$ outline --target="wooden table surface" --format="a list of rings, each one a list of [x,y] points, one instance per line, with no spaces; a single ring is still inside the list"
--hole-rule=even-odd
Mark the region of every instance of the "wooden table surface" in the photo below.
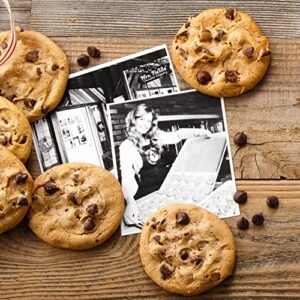
[[[249,144],[240,150],[231,142],[231,146],[238,188],[248,192],[249,200],[241,209],[241,214],[250,219],[254,213],[264,212],[266,220],[264,226],[242,231],[236,229],[236,218],[226,219],[235,236],[237,244],[237,261],[234,274],[217,287],[194,299],[300,299],[300,104],[300,2],[295,0],[251,1],[141,0],[84,0],[51,1],[47,0],[10,0],[17,24],[25,29],[37,30],[49,36],[64,49],[69,59],[72,72],[79,70],[76,59],[79,54],[86,52],[86,47],[90,45],[98,46],[103,54],[101,60],[93,60],[92,64],[101,63],[163,43],[169,46],[172,38],[187,17],[205,8],[230,6],[252,14],[269,40],[272,52],[271,66],[264,80],[252,91],[242,96],[226,100],[227,119],[231,138],[238,131],[243,131],[249,136]],[[145,275],[140,262],[138,252],[139,235],[121,237],[119,230],[104,244],[91,250],[78,252],[58,249],[41,242],[23,222],[16,228],[0,236],[0,299],[178,299],[183,298],[162,290]],[[280,207],[276,210],[268,209],[264,201],[268,195],[277,195],[280,199]],[[34,150],[27,165],[35,178],[40,172]],[[0,31],[8,29],[7,14],[0,0]],[[181,79],[181,88],[188,88]]]

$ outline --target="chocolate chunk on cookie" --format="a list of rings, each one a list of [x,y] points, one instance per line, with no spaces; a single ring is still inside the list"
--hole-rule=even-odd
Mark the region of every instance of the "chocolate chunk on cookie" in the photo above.
[[[17,157],[4,146],[0,145],[0,185],[0,233],[10,230],[20,223],[26,214],[28,208],[31,203],[31,199],[33,186],[33,180],[23,164]]]
[[[240,95],[254,88],[261,80],[267,71],[271,58],[271,54],[268,41],[262,33],[253,18],[247,14],[232,8],[227,9],[213,9],[203,10],[200,14],[189,18],[188,22],[181,27],[174,39],[171,50],[171,53],[174,63],[183,79],[190,85],[201,92],[216,97],[230,97]]]
[[[18,157],[22,162],[26,162],[30,154],[32,145],[32,136],[30,124],[24,113],[18,109],[15,105],[5,98],[0,96],[0,145],[4,146],[10,151]]]
[[[109,238],[115,231],[119,225],[123,216],[124,206],[124,201],[123,196],[119,182],[107,171],[99,167],[90,164],[82,163],[67,163],[52,168],[43,173],[35,180],[33,194],[34,200],[28,214],[29,226],[36,235],[44,241],[50,244],[58,247],[78,250],[91,248],[99,245]]]
[[[24,112],[30,122],[41,119],[45,113],[45,107],[47,107],[47,112],[53,110],[59,103],[64,93],[68,78],[69,72],[69,68],[67,59],[62,49],[46,36],[38,32],[17,30],[17,43],[13,54],[0,69],[0,89],[5,97],[13,102],[18,108]],[[0,35],[0,44],[6,43],[9,37],[9,32],[2,32]]]
[[[235,262],[236,252],[235,242],[232,234],[225,222],[221,220],[216,216],[203,209],[193,205],[185,204],[172,204],[161,209],[147,220],[143,227],[140,239],[140,248],[139,246],[140,257],[144,268],[149,277],[160,286],[168,291],[184,295],[195,295],[203,292],[210,288],[215,286],[232,273]],[[163,222],[164,226],[162,229],[157,226]]]

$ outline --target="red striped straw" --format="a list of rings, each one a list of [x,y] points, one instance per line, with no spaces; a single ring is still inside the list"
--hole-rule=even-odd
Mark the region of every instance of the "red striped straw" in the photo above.
[[[0,66],[2,65],[10,58],[14,51],[16,47],[17,41],[17,37],[14,26],[14,21],[8,0],[3,0],[5,6],[9,13],[10,19],[10,26],[11,28],[10,32],[10,36],[9,40],[7,44],[7,48],[6,48],[4,53],[0,57]]]

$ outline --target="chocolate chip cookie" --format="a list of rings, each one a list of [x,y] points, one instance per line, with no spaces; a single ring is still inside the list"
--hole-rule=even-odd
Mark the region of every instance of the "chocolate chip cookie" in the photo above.
[[[6,99],[0,96],[0,144],[4,146],[13,153],[23,162],[27,160],[29,156],[31,151],[32,141],[32,137],[31,128],[28,120],[23,112],[19,110],[16,106]]]
[[[69,71],[68,62],[64,53],[54,42],[44,35],[40,33],[32,31],[23,31],[19,29],[17,32],[18,39],[15,51],[9,59],[0,69],[0,95],[5,97],[12,102],[22,110],[23,110],[30,122],[41,118],[50,111],[54,109],[62,98],[67,82]],[[3,51],[7,45],[8,36],[8,32],[2,32],[0,35],[0,51]]]
[[[39,176],[34,182],[34,187],[31,207],[28,214],[29,226],[36,235],[44,241],[58,247],[78,250],[91,248],[101,244],[113,234],[121,222],[124,210],[124,201],[123,196],[119,182],[107,171],[99,167],[90,164],[82,163],[67,163],[52,168]]]
[[[0,145],[0,158],[1,156],[0,165],[0,234],[11,229],[21,222],[25,215],[31,203],[31,198],[33,186],[33,180],[23,164],[16,156],[4,147],[5,146]]]
[[[150,217],[143,227],[140,239],[140,255],[143,266],[149,277],[160,286],[168,291],[184,295],[195,295],[217,285],[228,276],[232,274],[236,256],[236,248],[234,238],[230,230],[224,221],[220,220],[217,216],[203,209],[193,205],[183,204],[172,204],[161,209],[156,213]]]
[[[193,87],[203,93],[216,97],[228,97],[240,95],[254,88],[261,80],[267,71],[271,58],[271,53],[268,41],[262,33],[253,18],[247,14],[235,9],[211,9],[203,11],[196,16],[190,18],[181,28],[175,37],[172,46],[171,53],[175,66],[185,81]]]

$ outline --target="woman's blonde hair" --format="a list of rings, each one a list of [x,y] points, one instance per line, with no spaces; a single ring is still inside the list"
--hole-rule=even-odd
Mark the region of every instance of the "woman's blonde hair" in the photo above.
[[[126,128],[125,130],[127,138],[132,141],[137,148],[140,153],[146,155],[147,159],[149,150],[156,151],[159,156],[162,151],[162,147],[159,145],[157,133],[158,133],[158,120],[157,113],[151,108],[150,108],[145,104],[139,104],[132,110],[128,113],[125,120],[126,122]],[[147,133],[143,135],[136,130],[136,120],[148,113],[152,113],[152,119],[151,126]],[[143,147],[142,143],[145,139],[149,141],[149,146]]]

